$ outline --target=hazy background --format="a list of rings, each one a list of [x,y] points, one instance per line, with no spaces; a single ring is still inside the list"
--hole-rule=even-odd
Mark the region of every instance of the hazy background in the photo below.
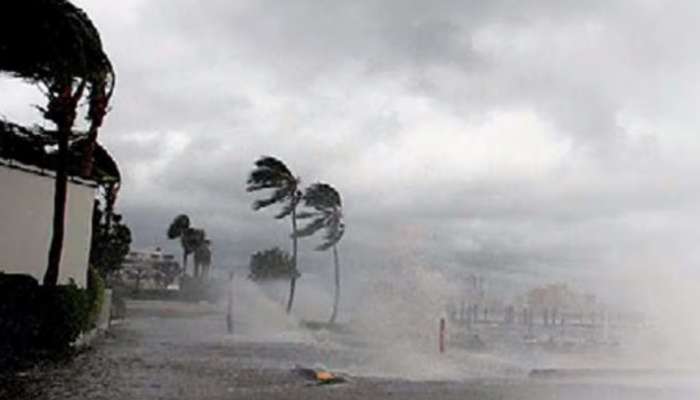
[[[244,192],[245,180],[255,158],[266,153],[281,158],[307,184],[323,180],[339,188],[344,200],[348,231],[340,246],[344,278],[350,288],[366,287],[388,268],[400,277],[406,263],[440,271],[449,280],[465,279],[469,272],[483,274],[491,287],[523,291],[531,284],[559,280],[594,290],[604,298],[636,304],[669,297],[682,281],[691,294],[698,275],[699,129],[700,78],[699,3],[648,1],[315,1],[75,0],[96,22],[117,71],[117,92],[100,138],[121,164],[124,182],[118,205],[134,235],[134,248],[159,245],[179,254],[178,242],[166,242],[165,231],[173,217],[184,212],[211,236],[217,267],[246,266],[251,252],[274,245],[288,248],[289,222],[273,220],[272,211],[252,212],[250,206],[254,196]],[[32,105],[44,102],[38,89],[4,77],[0,81],[0,109],[5,117],[26,122],[42,122]],[[330,268],[330,254],[311,254],[316,238],[302,241],[299,266],[308,279],[323,281]],[[651,292],[649,282],[664,290]]]

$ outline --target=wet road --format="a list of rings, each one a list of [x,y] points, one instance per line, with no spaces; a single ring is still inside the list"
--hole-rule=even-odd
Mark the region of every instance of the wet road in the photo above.
[[[97,340],[92,347],[64,364],[39,367],[2,380],[0,399],[14,400],[29,399],[338,399],[513,399],[696,399],[697,391],[684,385],[657,385],[641,380],[630,382],[567,380],[535,380],[525,377],[509,379],[483,379],[446,382],[350,377],[349,383],[332,386],[314,386],[292,371],[295,364],[312,365],[316,362],[341,363],[346,355],[336,348],[293,341],[257,341],[252,336],[226,336],[223,314],[214,306],[159,302],[131,302],[129,306],[129,319],[113,328],[109,334]]]

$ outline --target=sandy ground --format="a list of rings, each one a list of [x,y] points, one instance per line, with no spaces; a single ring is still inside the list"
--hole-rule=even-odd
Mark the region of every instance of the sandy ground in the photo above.
[[[293,371],[294,364],[312,365],[319,360],[341,362],[349,354],[299,342],[271,341],[257,341],[253,338],[226,335],[224,319],[220,310],[210,305],[167,302],[130,302],[128,320],[113,327],[110,333],[99,339],[92,346],[70,361],[64,363],[44,366],[9,376],[0,377],[0,399],[12,400],[37,399],[356,399],[578,399],[698,399],[695,386],[682,383],[662,383],[644,376],[631,379],[565,377],[561,378],[484,378],[454,381],[424,381],[350,376],[347,383],[331,386],[315,386]]]

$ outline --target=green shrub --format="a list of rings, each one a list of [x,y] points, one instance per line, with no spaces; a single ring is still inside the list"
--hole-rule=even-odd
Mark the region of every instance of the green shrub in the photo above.
[[[0,367],[39,353],[63,353],[84,332],[94,327],[104,300],[104,283],[95,270],[90,270],[89,289],[80,289],[74,283],[53,287],[42,287],[32,276],[15,274],[0,274]]]
[[[16,356],[23,354],[33,348],[40,328],[40,318],[36,311],[36,307],[38,303],[39,289],[38,283],[32,276],[17,274],[6,274],[0,273],[0,364],[6,363]]]
[[[89,327],[91,306],[87,291],[79,288],[73,284],[52,287],[41,287],[41,298],[38,312],[40,316],[40,328],[37,343],[38,348],[55,351],[68,349],[70,345],[77,339],[81,332],[85,331]]]

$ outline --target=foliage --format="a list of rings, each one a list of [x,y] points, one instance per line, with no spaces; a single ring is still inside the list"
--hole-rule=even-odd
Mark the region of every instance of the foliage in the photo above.
[[[300,180],[294,176],[285,164],[281,161],[273,157],[267,156],[263,156],[255,162],[256,168],[252,170],[247,181],[247,186],[246,191],[251,192],[266,189],[274,189],[270,197],[254,201],[253,206],[253,210],[258,210],[277,203],[282,204],[284,208],[274,217],[280,219],[284,218],[291,214],[298,204],[301,196],[298,190]]]
[[[178,263],[174,261],[164,261],[155,263],[154,268],[156,272],[154,278],[154,280],[157,286],[164,289],[166,288],[174,282],[176,278],[180,275],[182,271]]]
[[[336,189],[329,185],[324,183],[315,183],[306,190],[303,197],[304,205],[312,210],[297,214],[299,219],[312,219],[309,223],[297,231],[297,237],[305,237],[310,236],[322,229],[326,230],[323,238],[324,242],[315,249],[323,252],[332,247],[339,242],[343,235],[345,230],[345,226],[343,221],[342,204],[340,195]]]
[[[330,323],[334,325],[338,312],[338,307],[340,296],[340,269],[337,248],[337,244],[343,236],[345,229],[343,218],[341,197],[337,190],[328,184],[320,183],[316,183],[306,190],[303,198],[305,206],[311,210],[299,214],[299,218],[313,218],[310,222],[297,232],[297,236],[302,237],[314,235],[319,230],[324,229],[323,243],[315,248],[319,251],[324,251],[332,248],[333,252],[335,292],[334,297],[333,310],[330,319]]]
[[[84,12],[66,0],[10,0],[3,3],[0,15],[0,70],[9,71],[23,78],[38,81],[52,82],[59,76],[81,77],[97,79],[112,69],[103,50],[98,31]]]
[[[82,176],[91,176],[94,151],[99,128],[107,112],[115,81],[114,72],[108,57],[103,50],[98,31],[84,12],[66,0],[11,0],[3,2],[0,14],[0,72],[5,72],[43,86],[47,99],[47,106],[40,109],[45,119],[54,123],[58,129],[53,134],[58,145],[54,197],[54,214],[48,260],[44,281],[46,286],[55,286],[58,279],[65,229],[65,213],[67,190],[69,147],[79,103],[87,90],[88,104],[87,119],[90,123],[81,169]]]
[[[54,351],[67,349],[78,337],[80,333],[86,331],[90,326],[91,303],[87,291],[72,284],[53,287],[42,287],[41,300],[43,306],[40,312],[41,318],[41,325],[38,338],[38,347]]]
[[[194,253],[195,277],[199,277],[203,279],[208,279],[209,270],[211,265],[211,260],[212,256],[210,247],[210,241],[204,238],[199,244],[196,249]]]
[[[7,274],[0,273],[0,366],[12,361],[12,356],[21,355],[33,347],[40,328],[40,318],[36,311],[36,306],[38,302],[39,290],[38,282],[32,277],[27,275]]]
[[[181,214],[176,217],[170,225],[167,231],[167,235],[168,239],[174,239],[182,236],[186,229],[190,228],[190,220],[187,215]]]
[[[94,270],[90,277],[91,285],[88,289],[80,289],[74,284],[55,286],[39,286],[37,281],[30,276],[14,274],[0,274],[0,364],[10,364],[31,354],[42,353],[59,353],[68,349],[81,333],[93,327],[104,300],[104,287],[98,274]]]
[[[251,192],[266,189],[272,189],[271,195],[266,198],[255,200],[252,206],[253,210],[258,210],[274,204],[282,204],[282,210],[274,217],[280,219],[291,215],[292,231],[292,243],[293,251],[291,261],[292,265],[290,269],[290,286],[289,297],[286,309],[287,313],[291,313],[294,297],[296,280],[298,276],[297,265],[298,248],[296,210],[302,195],[299,189],[300,179],[294,176],[289,169],[282,161],[270,156],[264,156],[255,161],[255,167],[251,172],[247,182],[247,191]]]
[[[95,210],[93,214],[93,230],[90,254],[90,263],[99,273],[103,279],[120,269],[125,258],[129,252],[132,239],[130,230],[128,226],[122,222],[121,214],[114,214],[111,219],[111,224],[108,218],[108,214],[102,211],[96,203]]]
[[[203,229],[198,229],[191,227],[190,218],[184,214],[180,214],[171,223],[167,231],[167,235],[168,239],[173,239],[180,238],[181,246],[183,250],[183,259],[182,272],[185,273],[187,268],[187,259],[190,254],[195,253],[195,262],[200,260],[195,252],[200,251],[200,256],[202,255],[205,247],[208,249],[209,242],[206,237],[206,231]],[[194,271],[197,272],[198,268]]]
[[[300,276],[299,272],[294,269],[292,259],[288,253],[278,247],[274,247],[266,250],[256,252],[251,256],[249,265],[250,271],[249,278],[254,281],[276,280],[281,279],[287,279]]]

